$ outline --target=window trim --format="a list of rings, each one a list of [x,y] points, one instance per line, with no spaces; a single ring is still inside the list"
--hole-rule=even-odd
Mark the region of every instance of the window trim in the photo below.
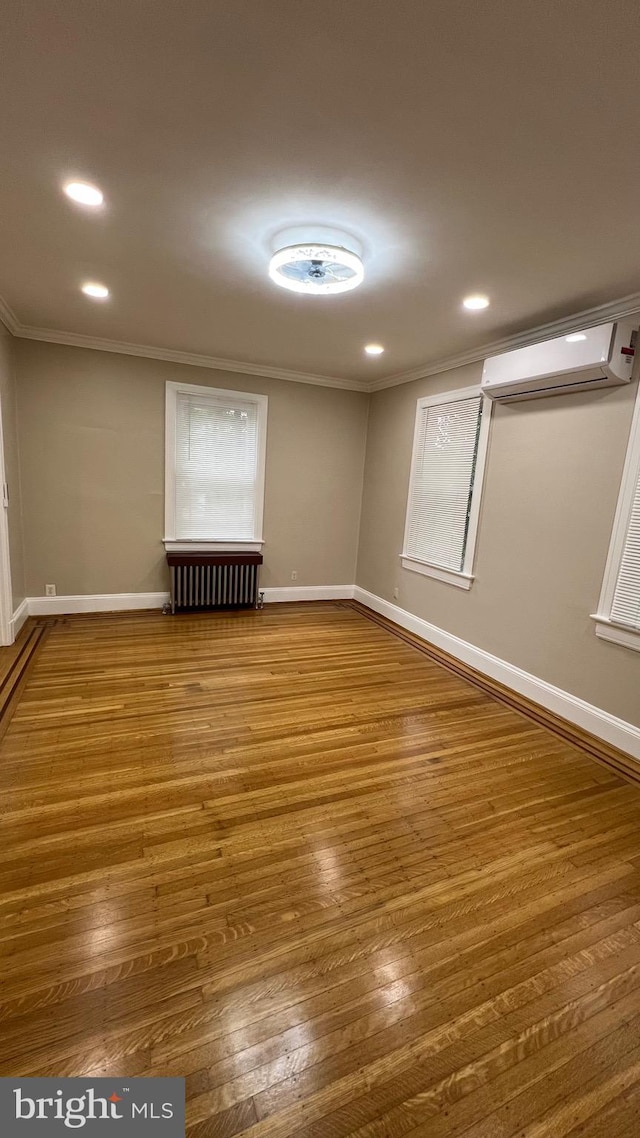
[[[640,651],[640,630],[622,624],[611,617],[611,613],[617,581],[621,565],[640,468],[640,385],[636,395],[625,460],[609,546],[601,591],[596,613],[590,615],[595,624],[595,631],[598,638],[618,644],[636,651]]]
[[[423,397],[417,400],[411,454],[411,461],[402,551],[400,558],[403,568],[466,590],[470,589],[475,578],[473,572],[488,449],[492,408],[492,401],[486,397],[478,384],[469,387]],[[426,407],[473,398],[481,396],[482,415],[479,434],[464,561],[460,571],[436,565],[407,553],[407,544],[409,529],[409,512],[414,484],[415,470],[414,461],[419,434],[420,412]]]
[[[263,529],[266,459],[266,444],[268,395],[239,391],[233,388],[221,389],[209,386],[167,381],[165,395],[165,534],[163,541],[167,552],[193,551],[198,552],[232,551],[237,552],[259,552],[264,544]],[[226,541],[219,539],[193,539],[176,537],[176,436],[177,396],[182,392],[230,399],[236,398],[255,403],[258,409],[257,433],[258,437],[257,458],[255,533],[253,539],[245,541]]]

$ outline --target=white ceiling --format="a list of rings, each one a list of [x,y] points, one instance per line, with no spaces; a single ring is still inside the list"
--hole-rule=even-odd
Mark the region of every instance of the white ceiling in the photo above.
[[[24,0],[5,9],[2,25],[0,153],[4,172],[0,189],[0,292],[22,326],[168,349],[368,383],[640,290],[640,104],[636,81],[640,20],[637,0],[338,0]],[[363,246],[367,279],[359,290],[336,298],[296,296],[273,286],[265,274],[274,233],[301,224],[334,226],[351,231]],[[98,214],[72,206],[59,189],[72,176],[95,182],[105,191],[106,207]],[[104,281],[113,292],[107,303],[90,302],[78,290],[85,279]],[[485,291],[493,298],[489,310],[469,315],[459,307],[464,294]],[[370,360],[361,349],[371,339],[387,345],[384,357]]]

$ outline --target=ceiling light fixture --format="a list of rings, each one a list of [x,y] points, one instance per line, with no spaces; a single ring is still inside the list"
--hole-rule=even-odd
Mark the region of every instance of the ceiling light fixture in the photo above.
[[[371,343],[366,345],[364,349],[365,353],[373,357],[381,355],[385,350],[383,346],[375,343]]]
[[[74,201],[80,204],[95,207],[102,205],[104,200],[104,196],[101,190],[91,184],[80,182],[69,182],[64,187],[64,191],[67,196]]]
[[[573,333],[565,337],[566,342],[571,343],[582,341],[586,340],[586,334],[582,333]]]
[[[481,294],[471,295],[463,299],[463,305],[467,310],[474,311],[478,311],[487,308],[490,302],[488,297]]]
[[[280,249],[272,256],[269,266],[269,276],[274,283],[288,290],[307,295],[331,295],[350,291],[363,282],[364,268],[360,256],[343,247],[327,244],[308,243],[299,245],[289,245]]]
[[[109,295],[109,289],[105,286],[101,284],[93,282],[87,282],[81,286],[83,294],[95,299],[106,299]]]

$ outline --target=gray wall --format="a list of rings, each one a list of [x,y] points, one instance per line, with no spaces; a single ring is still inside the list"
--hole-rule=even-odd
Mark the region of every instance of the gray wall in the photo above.
[[[15,353],[16,342],[0,321],[0,404],[2,420],[5,466],[5,476],[9,490],[8,522],[13,602],[14,612],[25,597],[25,578],[22,521],[22,513],[18,439],[16,412]]]
[[[361,501],[368,400],[362,393],[228,373],[80,348],[22,340],[16,343],[19,374],[19,419],[22,459],[23,501],[28,596],[43,595],[45,583],[55,584],[59,595],[159,591],[168,587],[164,553],[164,400],[166,379],[269,395],[264,530],[263,586],[291,586],[291,571],[297,570],[296,585],[353,584]]]
[[[399,606],[451,633],[634,724],[640,725],[640,653],[596,639],[590,615],[596,611],[619,489],[637,385],[494,407],[475,565],[476,578],[469,592],[405,570],[400,566],[416,400],[422,396],[479,383],[482,366],[474,365],[376,393],[371,400],[357,576],[358,585],[391,602],[395,586],[399,587]]]
[[[389,601],[397,587],[400,606],[475,645],[630,722],[640,725],[640,654],[596,639],[590,615],[597,606],[637,386],[494,407],[473,585],[469,592],[401,569],[400,562],[416,398],[479,382],[480,364],[365,396],[355,392],[226,373],[115,354],[24,340],[13,343],[16,358],[27,595],[39,596],[50,581],[60,594],[160,591],[167,587],[163,545],[164,451],[164,382],[168,379],[268,394],[269,400],[263,585],[291,586],[291,570],[298,570],[297,585],[356,583]],[[17,602],[23,596],[19,500],[11,374],[7,364],[2,382],[9,477],[12,487],[12,554]],[[357,575],[354,565],[362,504]]]

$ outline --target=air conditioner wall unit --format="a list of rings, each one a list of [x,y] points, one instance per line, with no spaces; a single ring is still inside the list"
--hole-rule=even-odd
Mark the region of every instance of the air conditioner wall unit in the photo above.
[[[603,324],[580,332],[562,336],[486,359],[484,363],[481,385],[485,395],[502,402],[524,400],[597,388],[604,388],[626,384],[631,380],[633,364],[633,333],[637,326],[637,318],[627,318],[618,322]]]

